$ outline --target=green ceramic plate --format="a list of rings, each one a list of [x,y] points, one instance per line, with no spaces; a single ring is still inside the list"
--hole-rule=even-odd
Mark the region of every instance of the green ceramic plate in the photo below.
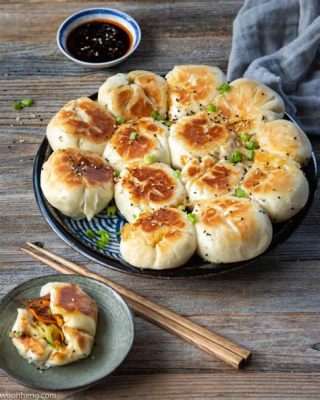
[[[122,297],[111,288],[95,280],[76,275],[51,275],[28,281],[17,287],[4,297],[0,304],[0,366],[8,375],[24,385],[38,389],[58,391],[82,388],[95,384],[107,376],[117,368],[126,357],[133,343],[134,329],[132,313]],[[89,295],[95,300],[98,306],[98,318],[95,342],[91,355],[80,361],[64,366],[51,368],[41,373],[34,365],[29,363],[19,355],[8,335],[13,325],[17,315],[17,309],[21,298],[30,299],[38,297],[42,285],[55,281],[76,283]]]

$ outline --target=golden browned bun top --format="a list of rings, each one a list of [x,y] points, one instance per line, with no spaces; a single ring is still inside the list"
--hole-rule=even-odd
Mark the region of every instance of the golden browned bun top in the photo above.
[[[251,201],[247,199],[232,198],[231,196],[225,196],[206,202],[201,205],[200,212],[201,218],[205,227],[218,229],[224,226],[229,230],[232,236],[236,233],[229,227],[233,226],[236,227],[237,233],[243,239],[247,239],[256,234],[257,228],[259,223],[257,219],[256,214],[253,210],[253,205]]]
[[[137,202],[141,201],[166,202],[174,196],[175,185],[175,181],[173,177],[171,177],[167,171],[159,167],[143,164],[134,164],[128,169],[129,173],[124,177],[123,184],[130,192],[132,200]]]
[[[182,229],[186,223],[182,217],[181,218],[181,214],[178,210],[171,208],[165,208],[163,209],[157,210],[151,213],[147,213],[144,217],[139,219],[136,223],[136,226],[141,226],[142,229],[147,232],[152,232],[162,227],[174,227]]]
[[[127,86],[128,87],[123,87],[118,89],[117,95],[114,101],[114,107],[117,109],[123,109],[124,104],[126,104],[131,100],[130,109],[125,109],[127,110],[120,113],[127,119],[134,119],[146,116],[150,116],[154,108],[153,104],[149,100],[143,93],[142,89],[137,89],[136,93],[134,97],[132,97],[132,91],[131,87]]]
[[[92,152],[81,150],[74,148],[70,148],[68,149],[60,149],[55,151],[49,158],[47,168],[51,169],[51,174],[55,175],[56,179],[62,182],[67,186],[71,188],[73,187],[82,186],[84,183],[91,186],[99,186],[113,180],[113,170],[106,160]]]
[[[155,106],[152,108],[159,110],[162,115],[166,114],[167,104],[167,84],[165,80],[160,76],[152,72],[140,70],[132,71],[128,74],[129,81],[133,80],[132,81],[142,87],[144,91],[147,96],[152,102]],[[152,109],[149,113],[149,107],[145,114],[138,114],[144,116],[150,116]]]
[[[164,239],[170,241],[170,243],[181,238],[183,234],[182,230],[186,227],[187,222],[184,214],[179,210],[172,208],[165,208],[142,214],[134,224],[125,224],[122,230],[122,240],[128,240],[130,237],[144,233],[148,236],[148,241],[150,245],[154,246]]]
[[[183,172],[184,176],[192,181],[194,177],[198,187],[210,189],[215,189],[222,193],[227,192],[234,183],[240,180],[242,173],[242,169],[238,165],[234,165],[224,161],[217,162],[211,157],[205,157],[202,162],[197,159],[191,160],[189,164],[187,164]]]
[[[88,98],[79,98],[79,99],[71,101],[64,106],[53,119],[52,123],[56,124],[63,125],[65,130],[70,134],[76,136],[85,137],[92,142],[99,143],[109,140],[113,133],[115,128],[115,123],[114,119],[106,109],[97,103]]]
[[[141,118],[141,119],[120,125],[115,134],[111,139],[111,143],[119,155],[126,160],[131,160],[137,158],[143,158],[144,155],[149,153],[155,148],[157,143],[156,136],[164,134],[160,126],[149,118]],[[133,141],[129,136],[137,132],[136,138]],[[141,133],[145,130],[154,135]]]
[[[296,163],[290,160],[285,159],[273,154],[261,151],[257,151],[254,160],[254,164],[245,177],[242,184],[243,188],[250,192],[264,194],[264,193],[279,192],[290,192],[293,188],[295,184],[295,174],[293,173],[296,168]]]
[[[189,148],[196,150],[200,150],[206,148],[211,149],[215,145],[224,145],[230,138],[230,134],[225,126],[211,121],[207,112],[201,112],[192,117],[188,117],[180,123],[176,125],[176,137],[183,141],[184,145]]]
[[[96,320],[97,316],[97,308],[96,304],[92,298],[86,294],[75,284],[71,284],[63,286],[56,288],[55,296],[55,306],[63,309],[68,312],[76,313],[78,312],[84,314],[92,319]]]
[[[254,120],[281,118],[283,114],[284,110],[283,100],[271,89],[264,85],[249,79],[241,78],[230,83],[230,89],[224,93],[220,93],[215,99],[215,103],[217,107],[218,112],[229,118],[231,117],[240,118],[243,120]]]
[[[217,80],[211,68],[204,65],[185,65],[183,66],[175,67],[175,69],[168,74],[167,79],[169,86],[169,94],[176,97],[179,104],[182,106],[188,105],[192,103],[201,103],[211,98],[213,93],[218,85]]]

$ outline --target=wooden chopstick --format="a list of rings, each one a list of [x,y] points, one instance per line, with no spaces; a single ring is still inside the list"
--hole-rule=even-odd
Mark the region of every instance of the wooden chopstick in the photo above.
[[[169,310],[157,304],[152,302],[120,285],[115,283],[110,280],[92,272],[85,268],[69,261],[47,250],[41,248],[27,241],[27,245],[50,258],[50,260],[25,248],[21,248],[21,250],[63,274],[68,274],[77,273],[100,281],[110,286],[124,296],[134,311],[142,317],[195,345],[210,354],[222,360],[236,368],[242,368],[246,363],[250,357],[251,353],[247,350],[224,338]],[[59,261],[59,264],[51,260]]]
[[[32,243],[27,242],[27,245],[65,266],[74,271],[83,275],[91,277],[95,279],[100,280],[107,284],[124,296],[128,300],[143,304],[146,307],[186,327],[191,330],[193,330],[197,333],[227,349],[247,360],[251,354],[247,349],[241,347],[225,338],[215,334],[195,323],[157,304],[152,302],[130,290],[122,286],[117,284],[110,280],[94,273],[85,268],[63,258],[45,249],[39,247]]]

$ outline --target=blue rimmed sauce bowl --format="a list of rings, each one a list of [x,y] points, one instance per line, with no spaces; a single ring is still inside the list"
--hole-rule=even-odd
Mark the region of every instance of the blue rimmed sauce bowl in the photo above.
[[[98,68],[106,68],[111,67],[123,61],[133,53],[139,45],[141,38],[141,31],[137,22],[129,15],[121,11],[109,8],[90,8],[75,13],[68,17],[60,26],[57,33],[57,45],[61,52],[69,59],[85,67]]]

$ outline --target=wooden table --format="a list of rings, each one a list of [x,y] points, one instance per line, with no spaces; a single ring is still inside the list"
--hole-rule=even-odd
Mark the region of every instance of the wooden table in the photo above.
[[[162,2],[72,2],[40,0],[25,1],[13,0],[0,4],[0,92],[1,176],[0,181],[1,201],[1,257],[0,296],[28,279],[52,273],[49,269],[20,252],[19,248],[26,240],[41,241],[50,249],[76,262],[85,264],[94,270],[191,319],[251,349],[255,355],[246,370],[237,371],[139,318],[135,318],[136,334],[133,348],[129,356],[116,373],[97,386],[78,394],[59,394],[58,398],[89,399],[144,399],[265,398],[320,398],[320,351],[313,348],[314,343],[320,342],[320,239],[320,205],[318,192],[313,206],[304,222],[288,241],[247,269],[212,279],[176,280],[166,281],[133,277],[103,268],[88,261],[65,245],[51,230],[42,217],[35,202],[32,186],[32,167],[35,154],[45,134],[46,125],[55,112],[70,99],[95,92],[108,76],[116,72],[137,69],[145,69],[164,74],[178,63],[200,63],[217,65],[226,71],[232,35],[232,21],[242,4],[241,0]],[[63,19],[75,11],[94,6],[109,6],[128,12],[141,24],[143,35],[141,45],[134,55],[118,67],[108,70],[87,70],[69,61],[57,49],[55,38],[56,31]],[[32,393],[0,372],[0,393]],[[11,108],[12,100],[31,97],[36,101],[34,107],[17,112]],[[315,149],[319,152],[319,142],[313,141]]]

